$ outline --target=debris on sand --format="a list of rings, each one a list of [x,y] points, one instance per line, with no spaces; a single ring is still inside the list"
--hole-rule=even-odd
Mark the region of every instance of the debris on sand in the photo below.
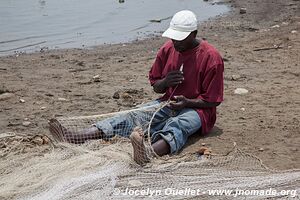
[[[292,30],[291,32],[292,34],[296,34],[298,32],[296,30]]]
[[[32,141],[34,143],[38,145],[43,145],[44,141],[43,141],[42,137],[38,136],[35,136]]]
[[[262,152],[264,151],[264,148],[259,148],[259,151]]]
[[[49,148],[52,143],[48,136],[44,135],[18,134],[20,133],[9,133],[5,134],[1,133],[0,136],[0,149],[1,147],[0,156],[1,158],[5,157],[9,155],[17,155],[21,153],[34,152],[38,154],[40,153],[47,152],[51,149]]]
[[[269,47],[259,48],[254,49],[253,51],[262,51],[276,49],[282,49],[283,47],[279,45],[273,45],[273,47]]]
[[[118,91],[114,93],[112,97],[114,98],[112,99],[119,99],[120,97],[120,92]]]
[[[231,78],[231,80],[236,81],[237,81],[242,78],[240,75],[232,75]]]
[[[31,122],[27,121],[25,121],[21,124],[25,127],[27,127],[31,125]]]
[[[78,60],[77,65],[81,66],[85,66],[85,62],[83,61],[79,61]]]
[[[209,148],[202,146],[199,148],[200,149],[196,151],[197,154],[202,155],[211,155],[211,150]]]
[[[101,80],[100,75],[97,75],[93,76],[92,80],[94,81],[92,82],[101,82]]]
[[[247,9],[242,7],[241,9],[240,7],[240,14],[245,14],[247,11]]]
[[[64,102],[69,101],[65,98],[58,98],[58,101]]]
[[[275,25],[270,28],[279,28],[281,26],[277,25]]]
[[[0,94],[0,101],[4,101],[9,99],[13,97],[15,95],[13,93],[9,93],[8,92]]]
[[[238,88],[234,90],[234,94],[239,94],[240,95],[249,93],[248,92],[248,90],[244,88]]]

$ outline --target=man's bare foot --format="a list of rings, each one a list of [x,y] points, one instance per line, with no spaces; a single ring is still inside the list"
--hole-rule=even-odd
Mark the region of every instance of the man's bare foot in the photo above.
[[[65,142],[64,133],[64,131],[62,125],[57,121],[59,120],[54,119],[50,119],[49,122],[49,128],[50,132],[56,141],[61,142]]]
[[[143,132],[141,128],[135,128],[131,134],[130,137],[131,142],[133,147],[134,155],[134,159],[137,164],[142,165],[146,164],[150,159],[148,158],[146,148],[144,144],[144,136]]]
[[[103,137],[103,133],[96,127],[93,127],[76,132],[68,130],[63,126],[61,124],[58,120],[54,119],[51,119],[49,122],[49,129],[55,140],[56,140],[59,142],[66,142],[78,144],[84,143],[87,140],[95,139],[99,139]]]
[[[49,129],[51,134],[53,135],[54,139],[58,141],[59,142],[66,142],[73,143],[77,144],[84,143],[85,139],[84,141],[81,137],[76,137],[78,136],[74,133],[68,130],[63,126],[61,124],[58,120],[54,119],[51,119],[49,122]]]

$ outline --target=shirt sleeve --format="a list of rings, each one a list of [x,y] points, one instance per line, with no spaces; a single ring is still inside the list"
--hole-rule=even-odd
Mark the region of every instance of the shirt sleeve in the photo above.
[[[162,75],[164,64],[163,48],[161,48],[158,53],[154,62],[149,72],[149,80],[152,87],[158,80],[162,79]]]
[[[219,103],[223,101],[223,97],[224,85],[223,81],[224,65],[222,60],[219,64],[215,64],[212,66],[207,68],[207,71],[205,72],[203,81],[201,86],[202,90],[201,94],[198,97],[198,98],[208,102],[219,102]]]

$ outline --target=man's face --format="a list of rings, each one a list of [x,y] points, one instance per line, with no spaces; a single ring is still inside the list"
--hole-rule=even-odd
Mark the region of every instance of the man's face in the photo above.
[[[191,48],[194,37],[194,34],[191,33],[188,37],[183,40],[179,41],[175,40],[172,39],[172,40],[175,50],[181,53]]]

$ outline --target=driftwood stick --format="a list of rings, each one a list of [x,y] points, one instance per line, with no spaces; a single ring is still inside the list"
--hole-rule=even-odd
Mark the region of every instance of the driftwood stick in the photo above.
[[[276,46],[276,45],[272,47],[259,48],[252,50],[255,51],[261,51],[275,49],[281,49],[284,47],[280,46]]]

